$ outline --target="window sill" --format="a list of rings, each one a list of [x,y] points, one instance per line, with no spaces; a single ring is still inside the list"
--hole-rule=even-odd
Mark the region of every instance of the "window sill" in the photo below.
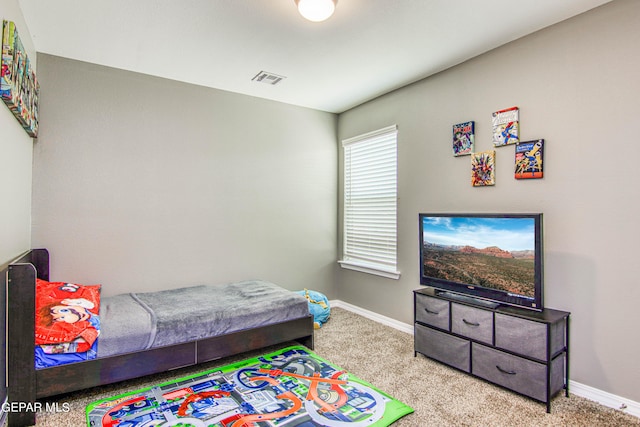
[[[382,269],[378,267],[357,263],[350,261],[343,261],[338,261],[338,262],[342,268],[361,272],[380,276],[397,280],[401,277],[401,273],[397,271]]]

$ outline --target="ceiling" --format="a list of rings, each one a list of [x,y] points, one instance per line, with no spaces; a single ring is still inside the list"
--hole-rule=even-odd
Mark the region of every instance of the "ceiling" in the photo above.
[[[323,23],[308,22],[298,14],[293,0],[18,0],[37,52],[49,54],[326,111],[339,113],[390,91],[438,72],[506,43],[610,1],[608,0],[338,0],[335,14]],[[251,81],[261,70],[285,77],[276,85]]]

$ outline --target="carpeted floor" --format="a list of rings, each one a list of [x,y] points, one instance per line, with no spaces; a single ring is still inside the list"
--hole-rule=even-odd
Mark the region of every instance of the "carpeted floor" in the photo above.
[[[414,357],[412,336],[339,308],[333,308],[330,321],[315,333],[315,353],[413,407],[416,411],[396,422],[393,427],[450,426],[573,426],[577,427],[614,426],[640,426],[640,419],[573,395],[567,398],[562,393],[552,401],[552,414],[547,414],[545,405],[502,389],[421,356]],[[258,355],[279,348],[270,348],[224,359],[194,368],[183,369],[109,386],[100,387],[50,399],[61,407],[68,403],[70,412],[38,413],[37,426],[62,427],[80,427],[85,425],[85,408],[90,402],[124,392],[141,388]]]

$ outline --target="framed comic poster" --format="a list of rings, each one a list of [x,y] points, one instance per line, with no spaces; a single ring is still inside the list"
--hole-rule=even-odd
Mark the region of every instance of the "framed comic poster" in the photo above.
[[[543,177],[543,165],[544,139],[516,143],[515,154],[515,179],[538,179]]]
[[[2,49],[0,83],[0,96],[24,129],[32,137],[37,137],[38,127],[38,98],[39,86],[33,68],[20,38],[14,22],[4,20],[2,27]]]
[[[471,180],[472,186],[490,186],[495,185],[495,151],[493,150],[471,154]]]
[[[453,155],[457,156],[470,155],[474,150],[474,135],[475,121],[469,121],[463,123],[457,124],[453,126]]]
[[[512,144],[519,142],[519,107],[511,107],[511,108],[500,110],[493,113],[492,114],[493,140],[494,146],[502,146]]]

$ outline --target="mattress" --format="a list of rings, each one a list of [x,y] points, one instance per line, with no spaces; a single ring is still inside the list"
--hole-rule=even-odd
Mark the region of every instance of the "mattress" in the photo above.
[[[98,341],[98,358],[198,340],[206,338],[308,316],[309,314],[308,302],[303,296],[267,281],[253,280],[220,285],[202,285],[155,292],[122,294],[110,297],[103,297],[100,309],[101,329]]]

